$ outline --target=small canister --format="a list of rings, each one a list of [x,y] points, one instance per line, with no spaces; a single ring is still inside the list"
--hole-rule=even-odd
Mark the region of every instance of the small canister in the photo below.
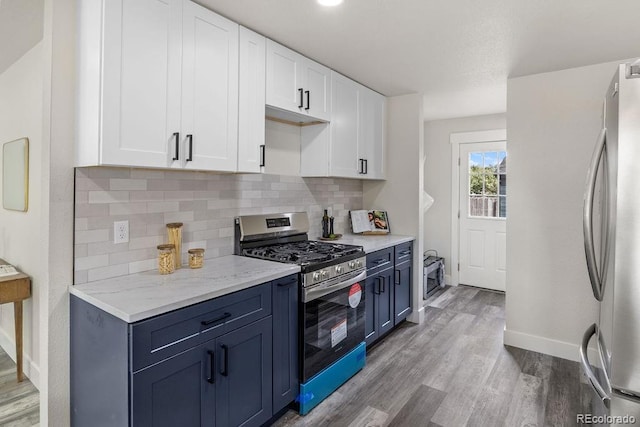
[[[203,268],[204,253],[205,249],[201,248],[188,249],[189,259],[189,268],[193,269]]]
[[[175,270],[175,244],[162,244],[157,246],[158,252],[158,270],[161,275],[172,274]]]

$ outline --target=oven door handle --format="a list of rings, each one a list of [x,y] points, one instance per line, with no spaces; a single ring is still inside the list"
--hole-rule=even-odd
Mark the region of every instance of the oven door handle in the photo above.
[[[342,289],[349,287],[354,284],[365,279],[366,277],[366,269],[356,276],[335,284],[327,286],[317,286],[305,289],[303,293],[303,303],[309,302],[336,291]]]

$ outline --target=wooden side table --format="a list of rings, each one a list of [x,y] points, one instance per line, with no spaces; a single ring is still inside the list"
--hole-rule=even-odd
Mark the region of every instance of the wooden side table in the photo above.
[[[24,380],[23,369],[23,310],[22,301],[31,297],[31,281],[29,276],[21,272],[8,276],[0,277],[0,304],[14,302],[15,335],[16,345],[17,377],[17,381],[20,382]],[[0,264],[7,264],[4,260],[0,259]]]

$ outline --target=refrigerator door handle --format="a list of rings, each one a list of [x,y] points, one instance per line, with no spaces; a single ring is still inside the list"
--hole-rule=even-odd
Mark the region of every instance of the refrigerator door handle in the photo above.
[[[592,218],[596,181],[600,162],[604,153],[606,144],[606,128],[603,128],[599,135],[587,176],[587,182],[584,199],[583,210],[583,226],[584,242],[587,268],[594,297],[601,302],[603,297],[602,280],[596,262],[596,258],[594,242]]]
[[[610,399],[610,398],[598,380],[589,362],[588,355],[588,345],[590,340],[597,332],[597,324],[592,324],[587,330],[584,335],[580,349],[580,358],[583,369],[589,380],[593,389],[595,390],[599,397],[608,408]]]

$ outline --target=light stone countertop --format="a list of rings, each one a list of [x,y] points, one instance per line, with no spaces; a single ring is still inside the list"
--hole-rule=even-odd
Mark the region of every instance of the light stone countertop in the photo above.
[[[232,255],[213,259],[205,259],[203,268],[199,269],[182,268],[170,275],[160,275],[156,270],[83,284],[70,287],[70,293],[126,322],[131,323],[254,286],[292,274],[300,272],[300,267],[296,265],[261,260],[239,256]]]
[[[345,234],[339,239],[330,242],[362,246],[366,254],[407,242],[414,241],[415,237],[411,236],[397,235],[390,234],[384,235],[367,235]]]

